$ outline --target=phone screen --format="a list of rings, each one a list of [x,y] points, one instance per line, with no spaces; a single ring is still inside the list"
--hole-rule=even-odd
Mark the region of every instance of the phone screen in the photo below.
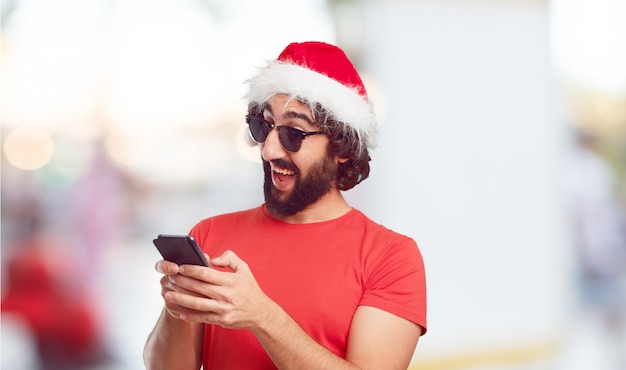
[[[188,264],[206,266],[210,266],[195,239],[189,235],[165,235],[161,234],[156,239],[152,239],[154,244],[164,259],[175,263],[179,265]]]

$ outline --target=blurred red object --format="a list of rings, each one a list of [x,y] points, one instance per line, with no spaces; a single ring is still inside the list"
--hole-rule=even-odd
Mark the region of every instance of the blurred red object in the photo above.
[[[103,356],[102,338],[98,316],[93,307],[88,290],[83,285],[79,270],[73,266],[66,250],[40,238],[36,238],[12,247],[7,266],[7,283],[4,290],[1,310],[21,317],[31,331],[36,341],[41,363],[48,368],[68,368],[98,362]]]

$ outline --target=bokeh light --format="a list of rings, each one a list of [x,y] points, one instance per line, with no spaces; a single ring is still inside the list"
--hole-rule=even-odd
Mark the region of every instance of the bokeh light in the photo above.
[[[5,139],[3,147],[6,158],[11,164],[20,169],[25,170],[35,170],[42,167],[48,163],[52,157],[54,152],[54,143],[49,133],[41,129],[26,127],[19,127],[10,132]]]
[[[68,143],[58,142],[55,146],[55,150],[53,155],[48,163],[34,172],[36,178],[43,184],[52,188],[65,188],[75,183],[84,172],[90,159],[88,153],[81,152]]]
[[[119,164],[126,166],[138,166],[148,162],[154,154],[154,142],[145,136],[136,135],[136,136],[117,134],[110,134],[105,141],[105,147],[109,156]]]

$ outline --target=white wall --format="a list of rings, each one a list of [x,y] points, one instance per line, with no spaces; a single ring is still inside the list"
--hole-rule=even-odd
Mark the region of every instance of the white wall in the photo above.
[[[414,359],[445,356],[474,351],[492,351],[555,342],[567,318],[570,293],[568,240],[562,210],[561,175],[565,134],[565,127],[556,118],[549,57],[548,13],[545,2],[530,1],[404,1],[384,2],[369,2],[363,13],[366,36],[362,44],[364,68],[374,76],[387,95],[388,107],[381,128],[379,148],[373,152],[372,176],[348,197],[376,220],[416,239],[424,256],[427,270],[429,331],[420,343]]]

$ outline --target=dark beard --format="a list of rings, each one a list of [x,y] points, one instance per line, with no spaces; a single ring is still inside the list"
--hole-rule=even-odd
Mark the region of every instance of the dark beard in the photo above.
[[[263,162],[265,176],[264,185],[264,190],[265,202],[269,211],[273,214],[280,217],[292,216],[303,210],[308,206],[316,202],[331,190],[337,175],[338,165],[327,155],[324,159],[311,167],[307,176],[303,179],[300,175],[300,171],[291,163],[284,160],[277,160],[273,161],[277,166],[294,171],[294,175],[296,180],[294,189],[285,200],[279,200],[279,192],[274,186],[272,182],[270,164],[266,161]]]

